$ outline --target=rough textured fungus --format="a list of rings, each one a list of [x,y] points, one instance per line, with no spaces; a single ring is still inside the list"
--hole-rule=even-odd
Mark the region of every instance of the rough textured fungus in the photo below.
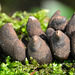
[[[50,49],[44,40],[43,40],[38,36],[36,35],[32,37],[28,45],[28,56],[31,57],[32,57],[37,60],[38,63],[42,64],[47,63],[48,64],[52,62],[52,57]]]
[[[23,62],[22,61],[26,60],[25,59],[25,47],[23,43],[19,40],[11,24],[12,23],[8,23],[3,26],[2,27],[0,30],[0,44],[4,54],[7,55],[11,56],[12,58],[13,56],[13,59]]]

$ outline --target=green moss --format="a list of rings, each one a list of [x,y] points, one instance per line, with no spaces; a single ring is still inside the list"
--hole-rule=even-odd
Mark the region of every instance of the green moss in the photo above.
[[[32,58],[30,58],[31,61],[30,64],[26,57],[25,62],[27,64],[24,65],[20,62],[19,61],[15,61],[11,62],[11,60],[9,59],[11,59],[9,55],[7,58],[6,56],[6,62],[5,63],[3,62],[1,63],[0,70],[0,75],[30,75],[33,71],[34,73],[34,75],[65,75],[69,74],[70,75],[74,75],[75,73],[75,67],[74,69],[75,65],[74,62],[75,64],[75,62],[71,61],[66,63],[65,60],[63,63],[59,63],[55,62],[49,64],[45,64],[41,65],[37,63],[37,61]]]

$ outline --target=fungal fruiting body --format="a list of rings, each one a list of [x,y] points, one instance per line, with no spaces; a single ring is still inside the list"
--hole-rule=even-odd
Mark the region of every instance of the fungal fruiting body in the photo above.
[[[67,18],[63,16],[59,16],[57,17],[56,17],[52,20],[51,25],[51,27],[55,29],[56,30],[62,30],[62,32],[65,28],[67,23]]]
[[[51,18],[48,25],[48,28],[50,28],[50,27],[56,30],[60,30],[64,31],[67,24],[67,18],[63,16],[61,16],[61,13],[58,9],[58,12],[57,10]]]
[[[41,26],[39,20],[34,17],[35,16],[30,16],[28,20],[26,28],[29,36],[31,37],[35,35],[39,35],[38,36],[42,34],[46,34],[42,31]]]
[[[55,58],[59,60],[64,60],[68,58],[70,51],[70,41],[68,37],[67,38],[67,34],[66,36],[62,31],[58,30],[55,32],[54,33],[51,38],[51,40],[52,52]]]
[[[48,28],[52,27],[51,26],[51,23],[54,18],[61,15],[61,12],[58,10],[57,10],[50,19],[48,25],[47,29]]]
[[[75,31],[73,34],[72,32],[71,41],[71,54],[75,60]]]
[[[28,56],[31,57],[32,57],[37,60],[38,63],[42,64],[47,63],[48,65],[51,61],[52,63],[52,57],[50,49],[44,40],[39,37],[39,36],[36,35],[32,37],[28,45]]]
[[[72,17],[69,21],[66,28],[66,33],[70,38],[73,32],[74,34],[75,30],[75,12],[72,16]]]
[[[27,23],[26,28],[29,36],[31,37],[35,35],[37,35],[41,37],[41,38],[47,42],[47,38],[46,35],[41,28],[41,26],[39,20],[34,17],[35,16],[30,16]]]
[[[53,28],[48,28],[46,32],[46,35],[49,42],[51,38],[51,37],[55,31]]]
[[[23,43],[19,40],[15,32],[11,23],[6,23],[8,24],[3,25],[0,30],[0,45],[2,49],[4,54],[7,55],[11,56],[11,58],[12,56],[14,60],[22,61],[21,62],[25,60],[25,47]]]

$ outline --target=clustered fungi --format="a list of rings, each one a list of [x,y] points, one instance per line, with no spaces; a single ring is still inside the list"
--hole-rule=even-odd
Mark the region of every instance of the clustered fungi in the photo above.
[[[29,17],[26,28],[29,36],[31,38],[27,46],[27,48],[25,51],[25,46],[18,38],[13,28],[11,23],[8,23],[3,26],[2,27],[0,30],[0,52],[2,52],[7,55],[11,56],[14,60],[18,60],[19,61],[24,62],[24,61],[27,55],[28,60],[31,56],[32,57],[37,60],[38,63],[41,64],[47,63],[48,64],[52,62],[53,58],[58,60],[60,61],[68,59],[69,55],[71,54],[75,60],[75,12],[72,17],[68,22],[66,18],[67,17],[61,16],[61,12],[59,10],[57,11],[56,11],[49,21],[49,22],[46,33],[45,34],[41,28],[40,22],[35,17],[31,16]]]

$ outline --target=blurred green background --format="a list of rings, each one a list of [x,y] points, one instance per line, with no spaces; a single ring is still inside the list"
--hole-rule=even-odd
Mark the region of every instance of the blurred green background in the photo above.
[[[52,15],[53,15],[56,10],[60,10],[61,11],[61,15],[64,16],[66,16],[68,20],[70,18],[75,10],[75,0],[0,0],[1,8],[2,8],[1,12],[8,13],[6,14],[11,15],[16,11],[22,11],[35,12],[41,9],[49,9],[49,14],[48,14],[50,18]]]

